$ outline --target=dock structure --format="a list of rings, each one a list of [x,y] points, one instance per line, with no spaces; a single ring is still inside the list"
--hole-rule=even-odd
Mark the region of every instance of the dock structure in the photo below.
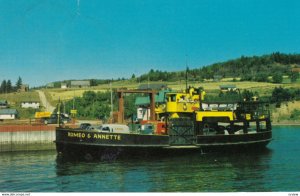
[[[118,96],[119,105],[118,116],[117,122],[120,123],[124,123],[124,94],[129,93],[135,93],[148,94],[150,98],[150,120],[154,121],[155,120],[155,96],[157,92],[158,91],[150,89],[148,90],[135,90],[119,89],[121,90],[117,90]]]
[[[56,148],[53,142],[55,139],[55,125],[51,126],[41,125],[4,125],[0,127],[0,152],[26,151],[39,150],[52,150]]]

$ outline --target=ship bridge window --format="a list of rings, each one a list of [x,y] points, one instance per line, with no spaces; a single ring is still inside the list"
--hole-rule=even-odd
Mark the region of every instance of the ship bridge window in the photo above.
[[[173,95],[169,95],[167,99],[168,99],[169,102],[175,102],[176,100],[176,94],[171,94]]]

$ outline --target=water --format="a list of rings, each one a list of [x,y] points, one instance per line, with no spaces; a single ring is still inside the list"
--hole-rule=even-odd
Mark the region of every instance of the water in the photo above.
[[[198,154],[179,156],[155,158],[123,160],[111,162],[95,161],[97,162],[72,162],[58,161],[55,151],[31,152],[5,153],[0,153],[0,192],[78,192],[197,192],[230,192],[234,191],[243,192],[251,192],[255,191],[266,192],[273,192],[282,191],[287,192],[300,190],[300,127],[273,127],[273,136],[274,140],[269,144],[267,149],[259,152],[227,154]]]

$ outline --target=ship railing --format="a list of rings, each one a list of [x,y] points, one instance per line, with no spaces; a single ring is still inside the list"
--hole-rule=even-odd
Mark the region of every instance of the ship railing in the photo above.
[[[236,102],[202,102],[201,105],[201,109],[205,111],[235,111],[237,109],[238,105],[238,103]]]
[[[270,118],[269,102],[257,101],[243,101],[233,102],[223,101],[219,101],[217,102],[202,102],[200,108],[200,110],[205,111],[232,111],[236,113],[239,118],[245,118],[245,116],[250,115],[252,120],[259,119],[263,119]]]
[[[270,113],[269,104],[268,102],[258,101],[242,101],[244,102],[239,102],[239,106],[237,112],[239,114],[243,116],[247,114],[250,114],[252,119],[254,120],[270,118]]]

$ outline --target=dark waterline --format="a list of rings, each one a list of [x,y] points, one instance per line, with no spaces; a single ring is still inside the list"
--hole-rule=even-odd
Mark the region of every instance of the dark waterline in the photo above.
[[[33,192],[150,192],[230,192],[234,191],[241,192],[252,192],[257,191],[261,192],[282,191],[300,191],[300,127],[282,127],[273,127],[273,140],[265,150],[257,152],[218,154],[219,153],[205,154],[196,154],[167,157],[135,159],[111,161],[78,162],[70,161],[64,161],[58,158],[55,151],[4,153],[0,153],[0,192],[14,192],[16,191]]]

